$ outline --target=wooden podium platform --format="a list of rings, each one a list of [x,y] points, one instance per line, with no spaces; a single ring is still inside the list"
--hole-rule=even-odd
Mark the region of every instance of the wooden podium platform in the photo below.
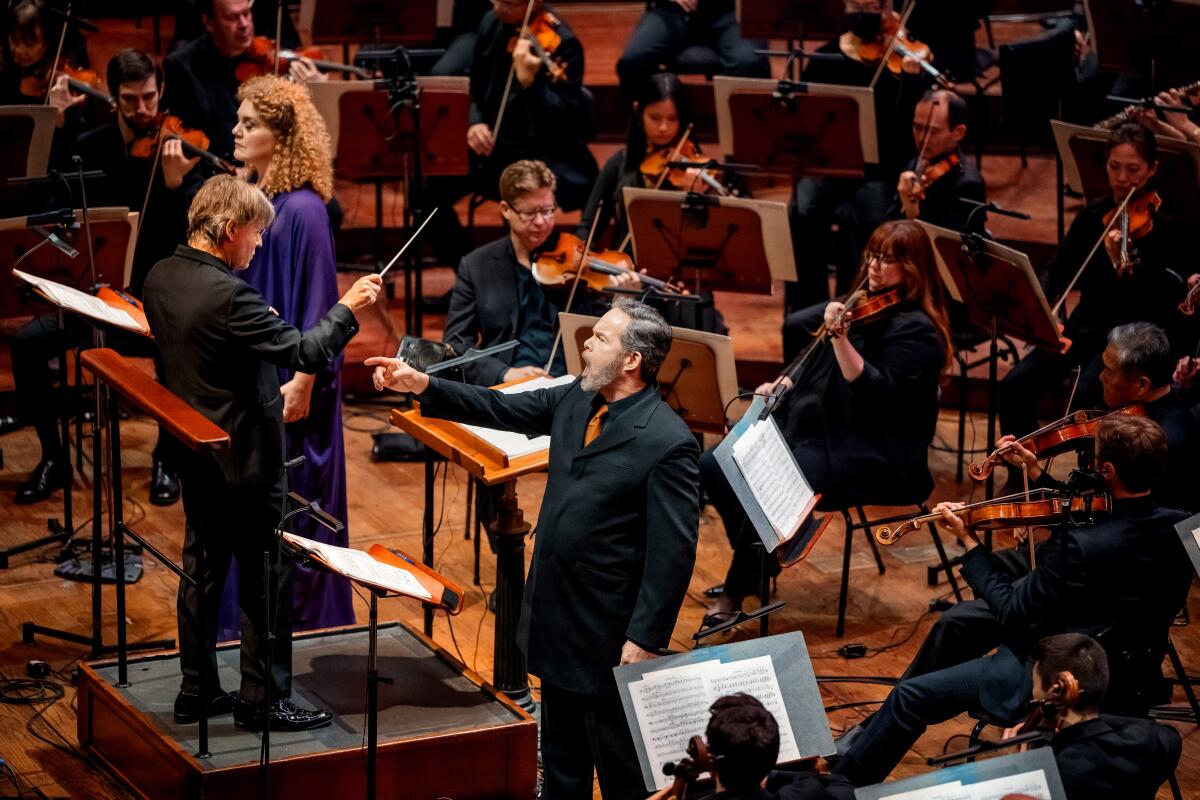
[[[532,797],[535,791],[537,731],[534,719],[431,641],[400,622],[379,627],[379,670],[394,683],[379,686],[378,788],[380,797],[402,797],[414,800]],[[210,719],[210,759],[196,759],[197,725],[175,725],[171,709],[179,682],[178,653],[172,652],[130,660],[130,687],[116,688],[116,662],[94,662],[82,666],[78,694],[78,737],[81,745],[146,800],[256,797],[261,735],[234,729],[231,715]],[[297,636],[294,641],[294,696],[298,703],[329,709],[335,716],[332,726],[304,733],[272,733],[271,784],[273,798],[353,798],[365,795],[365,708],[368,633],[364,626]],[[225,688],[237,687],[239,651],[237,643],[218,650],[219,671]]]

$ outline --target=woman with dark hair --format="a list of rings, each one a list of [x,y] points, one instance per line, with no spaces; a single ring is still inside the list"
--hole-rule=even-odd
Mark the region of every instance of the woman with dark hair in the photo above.
[[[816,306],[791,314],[784,326],[813,334],[823,322],[829,337],[794,377],[784,376],[757,388],[756,393],[767,394],[783,381],[789,390],[775,416],[812,491],[824,495],[819,508],[834,509],[848,506],[897,503],[897,494],[926,498],[934,486],[925,457],[936,426],[939,375],[953,361],[943,288],[935,270],[933,248],[925,232],[916,221],[887,221],[871,234],[854,284],[870,299],[895,289],[899,300],[882,312],[848,326],[844,320],[849,299]],[[705,627],[728,621],[740,608],[744,597],[758,590],[760,557],[751,547],[758,536],[709,450],[700,459],[702,485],[723,521],[735,553],[721,593],[705,620]],[[779,572],[778,560],[767,559],[772,574]]]
[[[999,411],[1002,433],[1021,437],[1038,427],[1037,403],[1045,391],[1058,385],[1075,366],[1083,370],[1075,396],[1074,408],[1101,407],[1102,394],[1099,382],[1100,356],[1106,345],[1108,331],[1119,325],[1139,321],[1152,322],[1167,330],[1171,342],[1183,342],[1176,310],[1186,291],[1184,281],[1171,269],[1178,262],[1178,233],[1165,209],[1151,213],[1152,227],[1146,234],[1128,241],[1129,269],[1121,269],[1120,227],[1115,223],[1089,262],[1082,265],[1104,230],[1106,218],[1132,190],[1131,208],[1153,190],[1158,165],[1155,135],[1137,122],[1123,124],[1114,131],[1107,150],[1106,169],[1111,192],[1080,210],[1057,250],[1045,266],[1041,278],[1048,302],[1053,306],[1071,286],[1079,292],[1078,302],[1066,320],[1063,335],[1072,341],[1069,350],[1061,354],[1036,349],[1023,358],[1000,383]]]

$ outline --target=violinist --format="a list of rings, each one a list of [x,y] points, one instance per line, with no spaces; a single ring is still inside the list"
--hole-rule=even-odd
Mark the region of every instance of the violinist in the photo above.
[[[1037,428],[1037,402],[1048,388],[1057,386],[1076,365],[1083,370],[1075,396],[1076,408],[1097,407],[1100,402],[1100,353],[1104,350],[1108,332],[1115,326],[1138,321],[1153,322],[1174,335],[1179,317],[1177,307],[1187,293],[1183,282],[1173,270],[1184,248],[1166,210],[1153,211],[1153,181],[1157,168],[1157,144],[1153,134],[1137,123],[1126,123],[1114,130],[1107,151],[1106,169],[1112,193],[1088,205],[1079,213],[1040,277],[1049,303],[1056,304],[1073,281],[1080,300],[1066,320],[1063,335],[1073,343],[1064,355],[1037,349],[1025,355],[1003,379],[1000,386],[999,413],[1002,432],[1020,437]],[[1140,225],[1131,224],[1125,249],[1134,266],[1118,274],[1122,247],[1119,226],[1116,220],[1090,262],[1082,263],[1097,242],[1108,220],[1132,190],[1131,206],[1142,206]],[[1149,228],[1137,237],[1135,228]]]
[[[523,160],[510,164],[499,177],[500,211],[508,227],[507,235],[466,255],[459,263],[443,339],[461,354],[471,347],[487,347],[515,339],[519,342],[517,349],[475,361],[462,367],[466,382],[490,386],[528,376],[565,374],[566,368],[562,347],[554,348],[558,313],[565,309],[570,286],[547,286],[537,282],[531,268],[537,252],[551,244],[557,207],[555,175],[544,162]],[[581,285],[570,309],[578,313],[596,313],[602,306],[598,297]],[[629,288],[641,286],[635,272],[613,277],[614,286]]]
[[[927,497],[934,485],[926,461],[936,422],[939,376],[950,361],[950,340],[941,285],[934,271],[932,247],[924,231],[913,221],[886,222],[871,235],[856,283],[862,283],[869,299],[895,290],[897,302],[876,316],[848,326],[844,323],[845,302],[834,302],[795,313],[789,321],[798,330],[812,330],[822,316],[831,337],[798,373],[758,387],[757,394],[770,393],[780,382],[789,388],[781,409],[776,412],[786,441],[814,491],[823,494],[822,508],[874,503],[885,498],[866,497],[874,488],[882,492],[903,491]],[[702,485],[722,519],[735,552],[721,592],[704,621],[707,628],[734,617],[746,596],[754,593],[759,585],[760,559],[751,546],[757,537],[710,450],[701,457]],[[769,567],[777,573],[779,562],[770,558]]]
[[[1103,646],[1093,638],[1079,633],[1065,633],[1042,638],[1031,652],[1032,700],[1035,705],[1051,701],[1056,707],[1054,731],[1050,743],[1066,797],[1094,800],[1152,800],[1178,764],[1182,750],[1180,735],[1174,728],[1151,720],[1102,714],[1101,705],[1110,681],[1109,660]],[[1078,682],[1079,698],[1074,705],[1055,702],[1055,677],[1068,672]],[[1005,739],[1017,733],[1016,728],[1005,731]]]
[[[1103,709],[1112,713],[1142,715],[1161,698],[1161,668],[1169,626],[1186,599],[1193,573],[1173,526],[1186,516],[1184,512],[1157,507],[1150,493],[1165,464],[1168,444],[1160,426],[1144,417],[1118,416],[1100,421],[1096,437],[1094,481],[1111,497],[1111,514],[1092,524],[1073,524],[1069,517],[1054,531],[1054,546],[1043,546],[1036,570],[1017,580],[998,567],[993,556],[955,513],[962,503],[941,503],[933,510],[942,516],[938,524],[957,538],[967,550],[962,560],[962,575],[1000,623],[1000,640],[997,652],[899,682],[880,709],[854,736],[832,770],[859,786],[882,782],[929,726],[966,712],[983,710],[1012,725],[1020,719],[1030,692],[1030,657],[1037,642],[1046,636],[1062,633],[1103,634],[1113,674]]]
[[[0,105],[21,104],[43,105],[46,95],[56,76],[52,75],[63,24],[40,7],[36,0],[19,0],[8,5],[5,15],[4,59],[0,59]],[[84,69],[90,65],[86,44],[82,36],[74,26],[68,25],[58,63]]]
[[[692,46],[704,46],[716,50],[723,65],[719,74],[739,77],[770,78],[770,69],[766,57],[757,53],[755,43],[742,38],[735,12],[735,0],[647,0],[645,12],[625,45],[625,49],[617,65],[623,100],[626,104],[632,101],[640,86],[664,64],[670,65],[681,52]]]

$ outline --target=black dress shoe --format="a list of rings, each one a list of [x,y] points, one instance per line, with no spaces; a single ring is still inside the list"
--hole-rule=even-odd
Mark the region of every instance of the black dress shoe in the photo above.
[[[66,487],[70,480],[70,473],[69,466],[66,462],[43,459],[34,469],[26,481],[19,486],[14,499],[17,504],[30,504],[39,502],[46,499],[57,490]]]
[[[180,496],[180,486],[177,478],[173,471],[166,466],[163,461],[155,460],[152,467],[152,476],[150,488],[150,502],[157,506],[167,506],[176,503]]]
[[[310,730],[331,724],[333,717],[328,711],[302,709],[297,706],[289,699],[285,698],[273,701],[268,713],[264,714],[261,704],[255,704],[239,699],[234,706],[234,726],[240,730],[261,731],[264,727],[264,720],[269,720],[270,729],[274,731],[293,732]]]
[[[176,724],[191,724],[198,721],[200,708],[200,699],[198,694],[180,691],[177,695],[174,705],[173,718]],[[232,712],[236,701],[236,693],[228,693],[221,691],[209,699],[208,718],[226,715]]]

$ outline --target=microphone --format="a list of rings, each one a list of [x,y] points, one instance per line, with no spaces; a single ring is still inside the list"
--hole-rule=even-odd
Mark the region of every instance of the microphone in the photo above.
[[[1000,206],[993,202],[982,202],[967,198],[958,198],[959,202],[973,206],[972,215],[979,211],[991,212],[999,215],[1024,220],[1028,220],[1032,219],[1031,215],[1018,211],[1007,209]]]
[[[303,465],[306,461],[306,455],[300,455],[284,462],[284,469],[287,470]]]
[[[60,237],[56,231],[52,230],[48,230],[38,225],[35,225],[28,228],[69,258],[73,259],[78,257],[79,253],[72,245]]]
[[[31,227],[48,225],[62,227],[69,227],[75,223],[74,212],[69,208],[62,208],[52,211],[39,213],[26,216],[25,223],[26,227]]]

